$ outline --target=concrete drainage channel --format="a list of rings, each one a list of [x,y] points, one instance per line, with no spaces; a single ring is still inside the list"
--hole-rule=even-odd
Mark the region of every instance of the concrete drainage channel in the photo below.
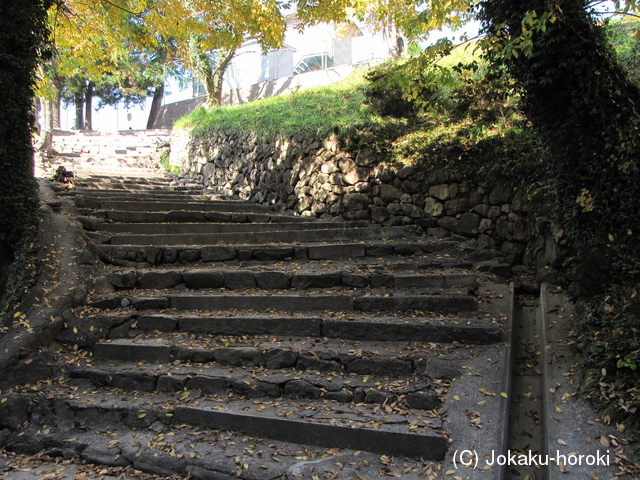
[[[575,314],[573,306],[565,293],[555,287],[543,283],[540,290],[539,298],[521,297],[519,307],[515,312],[513,354],[515,358],[513,381],[514,385],[510,418],[510,432],[507,453],[503,459],[507,464],[504,478],[554,479],[573,478],[611,479],[620,478],[615,449],[625,442],[618,443],[620,436],[613,427],[604,425],[589,404],[577,396],[578,377],[577,364],[579,360],[571,350],[568,343],[572,318]]]
[[[69,314],[55,344],[56,377],[47,383],[3,391],[4,412],[20,411],[29,422],[15,422],[4,436],[7,448],[23,453],[44,452],[64,458],[75,457],[111,468],[133,468],[164,477],[271,479],[282,478],[510,478],[513,468],[491,460],[507,453],[513,443],[506,442],[520,412],[520,386],[514,372],[511,336],[523,322],[512,287],[474,268],[491,254],[499,263],[500,253],[483,251],[463,242],[427,239],[412,228],[389,228],[302,221],[299,217],[215,195],[196,187],[149,180],[100,179],[61,198],[74,204],[96,260],[83,270],[92,281],[86,300]]]

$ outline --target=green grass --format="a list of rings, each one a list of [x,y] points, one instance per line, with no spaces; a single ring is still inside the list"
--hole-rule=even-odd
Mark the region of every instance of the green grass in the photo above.
[[[256,101],[247,104],[206,110],[202,108],[197,109],[178,121],[176,127],[192,129],[195,134],[202,135],[219,129],[227,133],[247,132],[251,131],[262,137],[272,137],[277,134],[285,136],[298,135],[306,135],[324,137],[335,131],[352,131],[359,126],[375,123],[384,122],[381,118],[372,116],[364,102],[364,96],[360,88],[366,82],[361,72],[355,72],[345,80],[321,87],[310,88],[289,94]]]

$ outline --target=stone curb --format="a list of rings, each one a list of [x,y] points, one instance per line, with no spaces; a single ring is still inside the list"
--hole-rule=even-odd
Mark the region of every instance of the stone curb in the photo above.
[[[503,362],[505,366],[502,381],[501,391],[507,393],[507,397],[500,397],[500,409],[501,413],[498,445],[502,454],[507,454],[510,443],[510,429],[511,407],[514,398],[513,385],[513,377],[515,366],[515,359],[513,355],[512,341],[513,335],[513,324],[515,316],[515,286],[512,281],[509,286],[508,318],[506,327],[504,331],[504,341],[506,345]],[[510,474],[508,465],[502,465],[498,472],[498,480],[506,480],[510,478]]]

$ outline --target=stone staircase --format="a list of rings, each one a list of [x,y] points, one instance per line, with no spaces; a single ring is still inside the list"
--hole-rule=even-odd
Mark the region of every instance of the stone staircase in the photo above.
[[[58,377],[33,389],[15,389],[31,403],[31,421],[6,441],[17,452],[45,452],[67,458],[78,455],[88,461],[114,467],[127,465],[162,476],[181,475],[199,479],[354,478],[440,478],[450,474],[451,451],[482,445],[484,450],[500,449],[505,423],[504,409],[509,289],[473,267],[492,254],[461,241],[426,238],[416,227],[375,227],[363,222],[342,223],[313,220],[215,194],[198,186],[148,178],[135,179],[92,177],[61,197],[73,206],[99,261],[86,268],[94,286],[85,304],[68,317],[59,338]],[[480,470],[472,478],[497,478],[496,471]]]
[[[162,174],[162,168],[160,162],[161,155],[169,150],[170,134],[167,130],[122,131],[114,133],[87,131],[58,131],[54,132],[52,145],[54,153],[53,157],[44,161],[36,161],[36,176],[49,177],[54,175],[58,167],[63,166],[68,171],[73,172],[76,177],[80,176],[99,175],[121,177],[125,171],[127,175],[142,178],[155,178]]]

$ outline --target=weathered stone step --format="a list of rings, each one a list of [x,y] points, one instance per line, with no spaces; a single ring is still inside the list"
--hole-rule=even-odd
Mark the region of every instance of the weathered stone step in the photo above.
[[[90,175],[80,178],[78,183],[78,189],[90,187],[90,189],[94,189],[99,191],[103,189],[110,190],[119,189],[123,191],[140,192],[161,192],[166,191],[168,187],[172,190],[204,190],[203,186],[199,184],[187,184],[189,185],[169,183],[162,175],[158,175],[154,178],[148,178],[124,177],[120,175]]]
[[[91,199],[104,198],[115,201],[143,201],[148,202],[152,201],[189,202],[230,201],[226,196],[205,193],[195,190],[182,190],[174,191],[170,190],[145,193],[143,194],[122,190],[118,194],[118,190],[109,190],[109,194],[102,196],[88,194],[84,192],[81,193],[76,191],[65,192],[65,195],[69,196],[73,195],[77,198],[87,198]]]
[[[101,223],[96,227],[96,231],[112,234],[123,233],[145,235],[178,234],[226,233],[247,232],[251,233],[287,230],[302,230],[325,229],[331,225],[327,222],[317,221],[302,221],[294,219],[306,217],[291,217],[290,223],[284,223],[287,219],[282,216],[279,223],[268,223],[271,216],[256,214],[252,215],[243,215],[248,219],[247,223],[231,222],[232,215],[225,215],[229,220],[224,223],[205,222],[195,223],[182,222],[178,223]],[[251,217],[258,217],[259,222],[251,222]],[[358,225],[349,225],[349,228],[356,228]]]
[[[172,234],[215,233],[258,232],[268,232],[278,230],[304,230],[325,229],[332,224],[321,221],[303,221],[295,219],[305,219],[305,217],[291,217],[290,222],[284,223],[288,219],[283,216],[279,217],[280,223],[270,223],[271,215],[252,214],[243,216],[247,219],[246,223],[231,221],[232,215],[227,214],[222,217],[230,219],[223,223],[214,222],[186,223],[188,222],[174,223],[103,223],[97,226],[96,231],[107,233],[127,233],[139,235],[153,235]],[[359,225],[349,225],[349,228],[364,227],[364,223]],[[252,222],[252,218],[264,221]],[[236,214],[236,220],[241,220],[240,216]]]
[[[251,213],[261,213],[272,212],[275,210],[271,206],[255,204],[242,201],[225,201],[203,202],[173,201],[121,201],[115,200],[84,197],[82,196],[75,199],[76,206],[83,208],[110,210],[139,211],[156,212],[165,212],[173,210],[193,210],[206,212],[219,211]]]
[[[194,399],[186,392],[171,394],[152,392],[140,392],[134,397],[123,396],[120,390],[103,388],[94,392],[88,391],[79,396],[75,389],[55,389],[56,402],[52,404],[43,398],[39,414],[51,420],[62,414],[65,423],[96,429],[107,428],[112,431],[122,425],[144,431],[153,425],[177,428],[186,423],[202,428],[233,431],[278,441],[341,449],[348,449],[431,460],[442,460],[448,447],[448,439],[438,432],[443,422],[439,418],[426,416],[398,407],[362,404],[354,405],[343,404],[337,408],[326,408],[324,402],[303,399],[293,400],[260,401],[239,399],[227,404],[205,398]]]
[[[283,270],[233,269],[212,268],[208,269],[174,269],[128,270],[121,272],[114,272],[108,275],[109,282],[116,288],[170,289],[184,284],[191,289],[266,289],[277,290],[342,287],[359,288],[376,288],[383,287],[401,289],[411,289],[436,290],[462,287],[472,291],[478,288],[477,275],[456,271],[443,271],[437,274],[404,274],[381,272],[368,273],[366,267],[361,271],[353,267],[348,270],[333,269],[329,271],[321,266],[314,269],[307,267],[304,271],[292,272]]]
[[[104,188],[96,189],[98,188],[77,187],[68,192],[64,192],[63,195],[72,196],[99,197],[111,199],[115,198],[122,199],[152,199],[157,198],[178,199],[194,197],[218,200],[233,199],[225,195],[219,195],[214,192],[195,188],[189,188],[179,184],[167,184],[161,188],[148,190],[126,190],[120,183],[113,186],[115,188],[107,188],[111,185],[105,184]]]
[[[331,260],[351,258],[373,257],[377,259],[392,256],[413,256],[446,251],[457,248],[458,244],[454,242],[423,240],[419,237],[415,237],[415,241],[411,242],[402,239],[391,242],[372,241],[353,243],[354,242],[314,244],[310,243],[270,245],[264,244],[193,246],[100,245],[100,249],[107,255],[117,259],[154,265],[179,263],[194,263],[200,261],[205,263],[231,261],[239,260],[244,262],[255,261],[316,260]],[[437,262],[427,262],[427,269],[429,264],[442,265]]]
[[[502,337],[501,327],[489,319],[432,317],[398,318],[399,317],[351,315],[347,317],[262,315],[255,313],[251,314],[228,316],[211,316],[156,314],[130,315],[126,317],[111,317],[106,324],[117,325],[129,324],[122,334],[139,331],[154,332],[179,332],[216,335],[260,335],[295,336],[365,341],[459,343],[466,344],[486,344],[498,342]]]
[[[306,217],[297,216],[289,214],[267,213],[245,213],[189,211],[190,210],[174,210],[166,212],[144,212],[112,210],[97,210],[89,213],[91,216],[115,222],[136,223],[197,222],[227,222],[242,223],[246,222],[255,223],[266,223],[270,222],[275,223],[290,223],[294,222],[309,223],[310,219]]]
[[[83,164],[75,163],[67,164],[63,163],[66,169],[74,172],[76,177],[80,177],[88,175],[94,175],[98,174],[105,175],[117,175],[122,173],[124,167],[128,173],[133,176],[139,177],[156,178],[163,169],[156,167],[136,167],[132,166],[120,167],[116,165],[97,165],[89,163]]]
[[[249,337],[245,335],[229,335],[222,337],[212,334],[173,333],[168,335],[159,331],[140,333],[130,330],[137,336],[98,342],[94,345],[93,356],[89,362],[99,361],[102,366],[119,361],[137,363],[135,371],[142,371],[143,364],[157,372],[162,372],[168,368],[173,372],[181,373],[173,369],[181,365],[188,367],[220,366],[247,367],[253,374],[265,377],[269,370],[280,369],[287,374],[300,371],[327,372],[332,374],[324,380],[337,383],[351,379],[367,383],[367,378],[357,379],[354,375],[366,376],[433,379],[453,378],[471,354],[468,348],[459,344],[450,344],[390,339],[378,341],[353,341],[320,337],[312,338],[285,333],[279,336],[271,333]],[[226,373],[241,371],[231,368]]]
[[[437,379],[431,379],[422,372],[411,373],[411,359],[393,358],[352,359],[346,366],[308,354],[298,354],[294,350],[275,349],[265,352],[267,369],[255,367],[255,348],[217,349],[213,351],[187,352],[174,358],[182,362],[189,361],[190,355],[198,364],[169,364],[159,360],[148,350],[137,356],[135,350],[113,349],[104,353],[98,344],[95,353],[101,357],[114,354],[128,360],[101,359],[96,367],[72,367],[69,372],[71,379],[88,380],[92,385],[134,391],[166,392],[170,393],[187,390],[198,391],[206,395],[235,395],[244,398],[304,398],[342,403],[395,404],[405,409],[422,410],[432,410],[437,407],[439,400],[438,391],[442,391],[442,382]],[[421,363],[423,371],[426,362]]]
[[[420,228],[415,226],[399,227],[379,227],[351,228],[344,226],[340,227],[334,224],[328,224],[329,228],[316,230],[280,231],[253,233],[249,232],[208,234],[166,234],[146,235],[124,234],[112,236],[110,240],[111,245],[138,245],[143,244],[161,246],[231,244],[272,243],[307,242],[331,242],[355,240],[375,240],[405,237],[418,234]]]
[[[126,169],[137,167],[139,168],[154,167],[154,168],[159,166],[153,158],[147,155],[133,154],[126,156],[101,156],[86,153],[68,154],[62,153],[56,159],[57,162],[64,161],[72,161],[74,165],[81,166],[90,165],[96,167],[120,167]]]
[[[159,422],[151,428],[142,428],[113,424],[94,432],[84,428],[71,430],[58,425],[44,428],[40,425],[29,426],[9,439],[11,449],[26,454],[62,455],[66,458],[78,457],[89,463],[111,467],[132,467],[160,478],[179,476],[201,480],[229,480],[236,477],[251,480],[279,479],[300,477],[306,471],[306,478],[325,472],[333,477],[338,470],[343,478],[356,478],[366,471],[376,472],[381,471],[410,480],[420,480],[439,467],[416,459],[384,457],[368,452],[287,443],[226,431],[198,428],[191,425],[176,425],[168,432],[169,426]],[[52,418],[53,408],[42,407],[40,417]],[[139,413],[133,410],[130,416],[132,424]]]
[[[180,310],[203,310],[216,311],[237,309],[242,310],[303,312],[314,311],[400,312],[415,311],[445,313],[458,313],[476,311],[478,302],[473,296],[465,295],[381,295],[353,296],[345,293],[333,295],[310,290],[306,290],[298,294],[267,295],[248,291],[242,294],[222,294],[213,292],[208,295],[188,294],[175,294],[148,296],[128,296],[112,294],[88,304],[94,308],[113,309],[129,306],[138,310],[161,309],[170,308]]]

